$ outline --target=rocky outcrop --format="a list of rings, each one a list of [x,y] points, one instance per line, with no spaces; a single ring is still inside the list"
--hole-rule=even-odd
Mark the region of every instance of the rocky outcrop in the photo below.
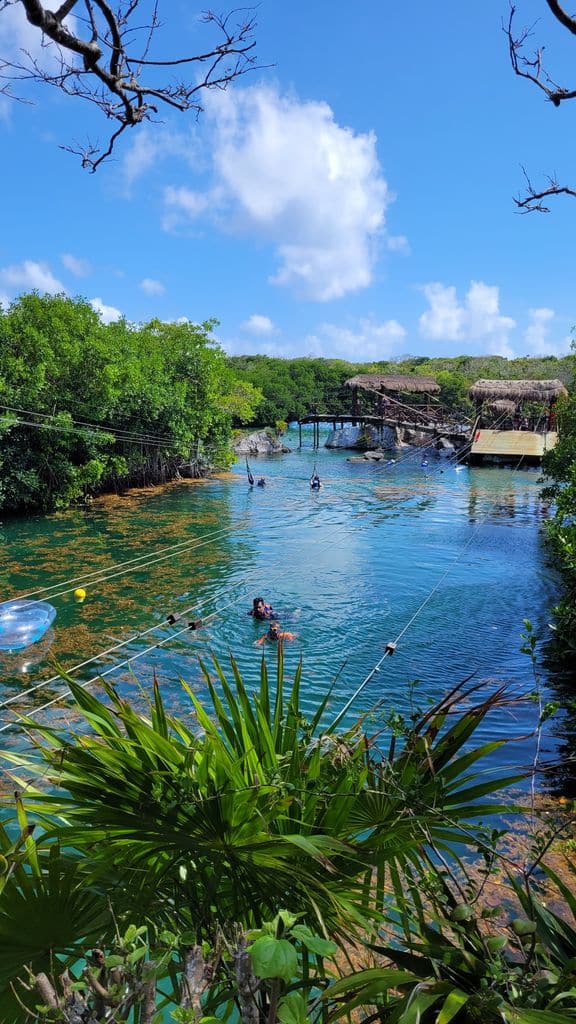
[[[238,454],[243,455],[264,455],[288,453],[292,450],[284,445],[282,441],[264,429],[263,431],[257,431],[239,438],[233,444],[234,451]]]
[[[390,427],[385,427],[380,431],[369,425],[362,428],[358,426],[346,425],[345,427],[331,431],[325,443],[326,447],[334,449],[373,449],[376,445],[389,449],[397,446],[396,430]]]

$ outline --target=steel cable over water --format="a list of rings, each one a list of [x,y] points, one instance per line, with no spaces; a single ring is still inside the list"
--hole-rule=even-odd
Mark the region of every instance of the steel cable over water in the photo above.
[[[83,688],[114,672],[173,640],[184,633],[191,631],[188,625],[144,650],[80,684]],[[125,646],[147,635],[155,630],[166,627],[167,622],[158,623],[115,646],[67,670],[65,674],[70,674]],[[44,688],[62,679],[60,674],[41,681],[33,687],[13,695],[0,704],[0,709],[18,701],[23,697]],[[24,715],[18,714],[15,719],[0,726],[0,733],[15,726],[18,722],[37,714],[56,703],[60,702],[70,691],[66,689],[59,696]],[[213,604],[222,594],[245,586],[249,578],[245,579],[205,601],[192,605],[180,612],[179,616],[190,614],[194,611],[200,611],[207,605]],[[347,525],[340,525],[330,532],[331,540],[319,546],[318,550],[331,546],[335,535],[349,532]],[[202,618],[204,623],[220,615],[223,610],[237,603],[237,598]],[[270,581],[280,578],[286,570],[282,569],[275,575],[270,577]]]
[[[120,572],[107,575],[113,569],[119,569],[126,566],[132,566],[126,573],[147,567],[172,556],[164,553],[171,551],[175,554],[190,547],[200,547],[214,538],[234,532],[238,527],[232,527],[210,533],[197,543],[198,538],[194,538],[164,547],[153,553],[149,561],[142,561],[149,558],[148,554],[141,555],[99,570],[95,570],[56,584],[49,585],[11,598],[9,600],[28,600],[34,598],[39,594],[47,595],[40,600],[51,600],[64,595],[73,591],[75,587],[69,585],[84,582],[84,586],[91,586],[125,574]],[[387,467],[391,469],[421,455],[423,451],[435,444],[435,441],[409,452],[394,461],[394,466]],[[374,475],[386,468],[378,466]],[[276,477],[274,479],[295,479],[291,477]],[[373,483],[373,477],[365,479],[369,483]],[[358,480],[352,480],[349,485],[354,485]],[[449,463],[450,457],[446,457],[445,463]],[[61,586],[69,589],[58,590]],[[90,582],[90,577],[98,577]]]
[[[386,658],[392,656],[396,650],[399,642],[429,603],[444,581],[449,576],[460,561],[473,541],[488,515],[487,511],[479,520],[467,540],[451,563],[433,586],[424,599],[393,641],[387,643],[384,653],[365,677],[346,703],[336,719],[336,724],[341,721],[356,700],[380,669]],[[517,472],[523,460],[525,455],[522,455],[511,473]]]
[[[388,643],[383,655],[364,678],[344,707],[337,718],[338,723],[379,670],[385,659],[393,654],[399,642],[461,559],[476,536],[488,514],[486,512],[474,529],[458,554],[432,588],[394,640]],[[189,631],[188,625],[150,647],[80,685],[84,687],[104,676],[127,665],[155,649],[175,639],[181,634]],[[13,727],[18,721],[37,714],[63,699],[70,690],[65,690],[62,694],[26,715],[20,715],[14,720],[0,727],[0,732]],[[117,649],[165,625],[165,623],[158,623],[149,629],[125,641],[110,650]],[[227,608],[236,603],[236,598],[223,607],[205,617],[206,621],[214,618]],[[32,691],[40,689],[58,680],[62,676],[55,676],[36,685]],[[97,660],[109,652],[105,652],[69,670],[70,672]],[[0,708],[19,699],[30,691],[25,691],[0,704]],[[206,603],[191,606],[180,614],[204,608]],[[339,526],[329,533],[332,535],[347,531],[346,526]],[[518,470],[524,458],[522,455],[512,473]],[[236,589],[248,581],[246,579],[229,589]],[[284,574],[282,569],[272,580]],[[208,603],[212,603],[216,598],[212,598]]]
[[[465,551],[471,543],[481,524],[479,523],[466,543],[460,553],[451,565],[432,589],[427,597],[398,636],[396,640],[392,646],[394,647],[409,627],[415,620],[422,610],[432,597],[458,560],[462,557]],[[111,648],[107,649],[99,654],[90,659],[75,666],[68,671],[75,671],[109,654],[146,635],[154,630],[162,627],[166,623],[155,623],[152,627],[137,634],[118,644]],[[19,700],[30,693],[47,686],[57,681],[62,677],[59,675],[40,682],[34,687],[15,695],[0,704],[0,708],[6,706]],[[132,658],[113,667],[105,673],[117,670],[117,669],[143,655],[149,651],[166,643],[174,639],[182,633],[188,631],[189,627],[187,625],[183,630],[179,630],[176,634],[172,633],[160,642],[142,652],[140,652]],[[365,687],[376,672],[377,672],[385,657],[389,655],[392,651],[387,649],[384,655],[362,683],[346,706],[345,711],[349,708],[350,704]],[[39,713],[43,708],[61,700],[65,693],[41,708],[34,710],[34,714]],[[191,611],[205,606],[206,602],[202,605],[193,605],[183,611],[181,614],[186,614]],[[225,590],[224,593],[244,585],[248,581],[245,579],[236,584],[232,587]],[[211,619],[225,609],[220,609],[205,618]],[[338,533],[347,528],[340,526],[330,533]],[[422,447],[415,452],[407,453],[411,456],[421,453]],[[12,727],[16,722],[10,722],[1,729]],[[163,560],[163,558],[151,560],[146,564],[154,564],[155,561]],[[93,582],[105,582],[110,576]],[[207,540],[196,546],[201,546],[211,541]],[[233,600],[223,607],[228,607],[235,602]],[[209,604],[218,598],[210,599]],[[518,469],[522,459],[515,468]],[[143,568],[146,566],[139,566],[136,568]],[[121,573],[113,575],[123,575]],[[88,684],[93,681],[89,680]],[[117,563],[121,565],[125,563]],[[53,585],[55,588],[57,585]]]

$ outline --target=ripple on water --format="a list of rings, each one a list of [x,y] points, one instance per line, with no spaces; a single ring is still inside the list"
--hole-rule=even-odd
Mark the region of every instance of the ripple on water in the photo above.
[[[267,628],[247,615],[253,597],[260,594],[273,603],[284,626],[298,635],[284,650],[288,672],[304,659],[303,702],[311,711],[338,673],[334,707],[345,702],[446,571],[451,571],[413,623],[394,658],[388,659],[357,702],[358,712],[383,698],[391,709],[410,705],[410,679],[419,679],[415,697],[423,703],[437,697],[473,671],[475,679],[512,681],[517,687],[531,688],[530,663],[519,651],[524,618],[531,618],[537,630],[544,630],[557,587],[541,546],[542,507],[538,495],[538,474],[496,469],[468,469],[458,472],[448,461],[431,458],[425,475],[417,452],[407,454],[392,468],[347,462],[345,452],[309,449],[278,458],[253,460],[269,482],[265,489],[248,489],[242,463],[232,473],[194,487],[183,484],[111,501],[95,502],[88,511],[75,510],[51,517],[9,522],[3,526],[2,580],[7,597],[88,572],[104,574],[105,568],[186,541],[190,543],[169,557],[88,587],[88,600],[78,607],[69,592],[53,599],[58,611],[51,649],[25,672],[9,669],[4,675],[6,693],[54,673],[48,656],[67,667],[113,645],[110,636],[123,640],[157,623],[160,629],[106,659],[105,667],[146,651],[122,676],[122,686],[148,688],[155,670],[169,702],[178,707],[182,701],[178,680],[183,677],[201,692],[203,684],[197,656],[227,658],[231,650],[250,686],[258,679],[262,655],[274,660],[273,644],[254,645]],[[520,708],[490,721],[482,730],[494,737],[525,732],[534,719],[533,708]],[[173,611],[207,620],[202,630],[174,635],[183,626],[160,626]],[[311,494],[308,481],[315,461],[324,484],[319,494]],[[166,635],[174,638],[165,646],[147,649]],[[44,694],[41,690],[28,699],[38,706]]]

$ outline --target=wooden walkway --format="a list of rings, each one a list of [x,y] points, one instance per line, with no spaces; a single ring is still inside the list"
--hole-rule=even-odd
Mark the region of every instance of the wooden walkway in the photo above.
[[[524,457],[541,460],[546,451],[556,446],[558,436],[556,432],[538,432],[528,431],[479,429],[475,431],[470,453],[471,458],[496,456],[511,459]]]

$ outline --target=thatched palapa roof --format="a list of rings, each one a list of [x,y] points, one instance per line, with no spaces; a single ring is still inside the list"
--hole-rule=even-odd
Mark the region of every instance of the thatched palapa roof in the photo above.
[[[517,407],[516,402],[510,399],[500,399],[490,402],[490,409],[497,413],[514,413]]]
[[[406,392],[435,394],[440,392],[440,387],[434,378],[416,375],[405,375],[359,374],[345,381],[346,386],[353,388],[357,387],[369,390],[374,390],[394,392]]]
[[[552,402],[562,395],[566,395],[567,391],[563,383],[559,379],[549,380],[499,380],[479,379],[470,389],[470,397],[476,401],[492,402],[496,400],[508,399],[517,403],[524,401],[539,401],[545,403]]]

